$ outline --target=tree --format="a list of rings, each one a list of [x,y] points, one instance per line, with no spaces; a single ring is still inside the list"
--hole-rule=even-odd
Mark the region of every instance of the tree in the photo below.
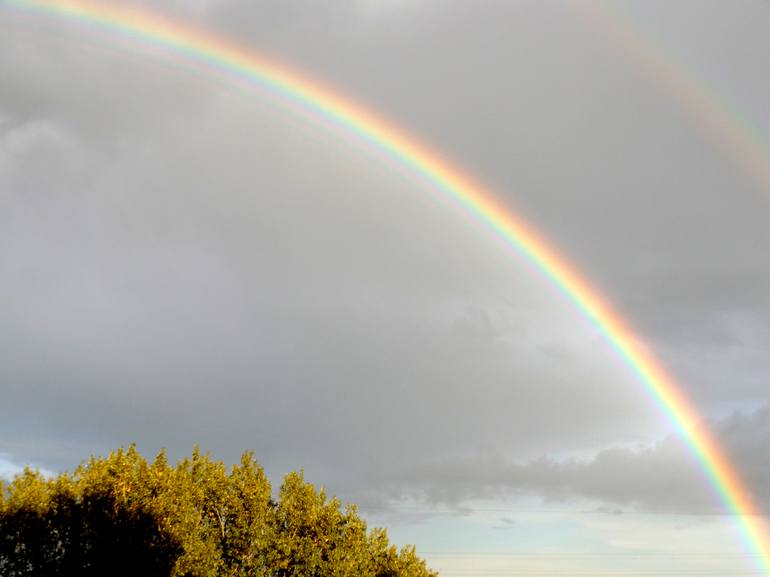
[[[244,453],[239,463],[230,468],[195,449],[190,457],[170,466],[163,451],[149,464],[133,446],[110,453],[106,458],[92,458],[72,472],[50,479],[28,468],[5,487],[0,482],[0,575],[6,577],[92,575],[171,577],[344,577],[435,577],[411,546],[398,550],[390,544],[383,528],[369,531],[353,505],[343,509],[339,501],[305,481],[303,472],[286,474],[277,499],[273,499],[271,484],[251,453]]]

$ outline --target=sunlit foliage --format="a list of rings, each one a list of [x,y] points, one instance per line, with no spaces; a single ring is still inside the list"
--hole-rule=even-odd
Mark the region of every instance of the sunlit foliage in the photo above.
[[[302,473],[288,473],[275,499],[267,476],[250,453],[244,453],[239,464],[229,468],[195,449],[191,457],[170,466],[163,452],[150,464],[132,447],[114,452],[105,458],[92,458],[72,472],[51,479],[29,469],[0,489],[0,576],[9,577],[80,575],[84,576],[211,577],[217,576],[312,577],[434,577],[410,546],[399,550],[389,544],[385,530],[369,530],[352,505],[343,509],[340,503],[305,481]]]

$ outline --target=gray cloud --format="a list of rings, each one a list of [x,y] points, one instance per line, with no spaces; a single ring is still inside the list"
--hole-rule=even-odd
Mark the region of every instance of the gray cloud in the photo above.
[[[414,471],[411,481],[413,493],[429,503],[454,505],[470,499],[509,498],[516,495],[541,496],[550,501],[571,501],[577,499],[587,499],[646,512],[711,514],[725,512],[725,508],[681,437],[670,436],[649,446],[626,447],[620,446],[603,449],[590,458],[553,458],[543,457],[523,463],[515,463],[499,455],[452,461],[436,462]],[[770,444],[770,405],[748,413],[736,413],[725,419],[709,425],[753,495],[754,501],[762,511],[770,511],[770,462],[766,449]],[[602,506],[597,510],[615,513],[623,510]]]
[[[273,474],[304,465],[310,476],[341,492],[377,502],[426,486],[434,499],[455,500],[483,491],[523,491],[558,498],[590,498],[653,509],[705,510],[712,503],[701,482],[673,438],[652,446],[668,429],[654,405],[594,331],[524,264],[502,251],[461,214],[433,199],[429,190],[338,135],[312,127],[262,94],[218,81],[178,60],[44,18],[19,15],[0,10],[0,297],[0,452],[53,468],[71,467],[88,453],[135,441],[150,452],[165,446],[178,455],[197,442],[226,460],[251,446]],[[415,132],[469,169],[551,238],[607,293],[663,357],[705,412],[716,417],[767,401],[770,215],[765,198],[638,76],[568,10],[540,3],[337,3],[332,11],[320,4],[231,2],[219,3],[148,3],[312,72]],[[703,57],[711,81],[730,80],[730,95],[763,127],[768,88],[759,62],[738,71]],[[766,418],[760,410],[752,419],[736,417],[735,455],[755,487],[764,482],[764,465],[750,466],[764,439]],[[752,15],[736,10],[707,21],[744,34]],[[595,452],[593,460],[568,462],[540,456]],[[692,46],[705,44],[694,31]]]

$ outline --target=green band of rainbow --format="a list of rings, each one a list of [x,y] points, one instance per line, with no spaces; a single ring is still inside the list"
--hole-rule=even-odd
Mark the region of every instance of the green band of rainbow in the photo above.
[[[678,386],[627,325],[586,281],[550,246],[519,218],[503,206],[480,185],[405,133],[340,95],[278,64],[260,58],[224,41],[188,27],[170,23],[148,13],[125,9],[116,5],[77,0],[50,1],[42,0],[5,0],[7,5],[62,17],[130,35],[141,41],[164,47],[215,69],[247,80],[301,105],[315,114],[323,116],[399,162],[445,193],[490,228],[510,246],[522,255],[571,301],[596,327],[629,367],[686,440],[709,480],[730,512],[736,515],[748,548],[756,557],[763,572],[770,577],[770,556],[764,526],[750,495],[734,468],[709,432],[700,426],[701,420]]]

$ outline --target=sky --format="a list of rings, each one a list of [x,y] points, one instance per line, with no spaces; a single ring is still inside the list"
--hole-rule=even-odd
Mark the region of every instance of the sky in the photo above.
[[[206,71],[183,58],[130,38],[15,9],[0,1],[0,476],[8,478],[27,464],[52,472],[71,469],[84,459],[133,442],[148,456],[165,447],[172,458],[189,454],[194,443],[229,463],[251,448],[277,486],[284,473],[304,467],[307,479],[359,507],[371,525],[385,525],[396,543],[411,543],[443,575],[757,575],[735,527],[673,426],[602,337],[532,266],[500,245],[488,231],[421,181],[348,136],[307,118],[269,94]],[[735,133],[745,148],[770,163],[769,3],[761,1],[597,2],[374,0],[316,3],[295,0],[145,1],[128,4],[201,28],[316,79],[389,119],[488,186],[501,202],[537,229],[606,297],[668,368],[731,458],[764,512],[770,509],[770,182],[751,170],[726,135]]]

